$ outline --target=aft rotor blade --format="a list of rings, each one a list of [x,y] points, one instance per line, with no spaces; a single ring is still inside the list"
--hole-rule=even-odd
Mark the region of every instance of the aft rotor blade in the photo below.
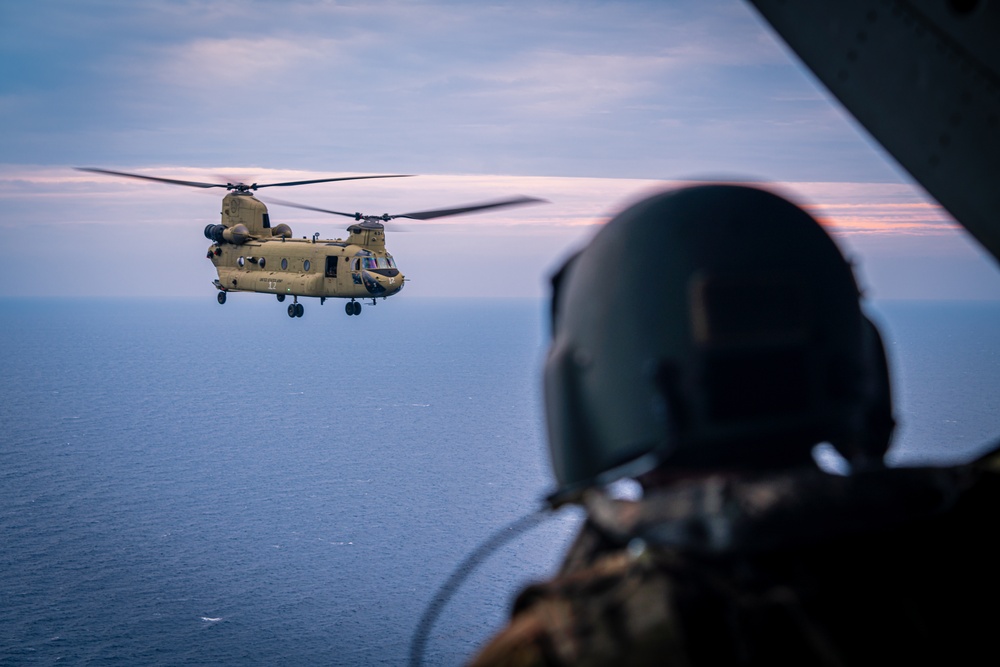
[[[384,178],[412,177],[414,175],[372,175],[368,176],[362,176],[344,177],[317,179],[289,182],[265,184],[256,185],[256,188],[287,186],[294,186],[298,185],[337,181],[356,180]],[[316,209],[314,210],[322,211],[322,209]]]
[[[106,174],[151,181],[202,188],[211,188],[218,187],[227,188],[228,184],[218,184],[198,182],[164,178],[109,170],[97,168],[82,168],[78,167],[77,170],[89,172]]]
[[[449,216],[459,215],[479,211],[536,203],[547,203],[547,200],[523,196],[515,198],[479,204],[474,204],[453,208],[422,211],[390,216],[394,218],[405,218],[421,220],[426,220]]]
[[[277,199],[268,196],[265,203],[270,203],[307,210],[324,213],[344,216],[346,217],[355,218],[357,214],[336,211],[310,206]]]

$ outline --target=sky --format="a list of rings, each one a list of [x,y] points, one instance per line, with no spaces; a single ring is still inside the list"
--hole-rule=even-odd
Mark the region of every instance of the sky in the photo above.
[[[854,264],[865,295],[888,299],[1000,299],[1000,271],[995,261],[896,165],[817,82],[744,0],[463,2],[193,1],[38,0],[0,3],[0,259],[5,269],[0,296],[215,296],[203,227],[219,221],[221,190],[208,191],[83,173],[73,167],[98,167],[188,180],[273,182],[344,175],[411,174],[415,177],[303,186],[258,192],[322,208],[393,214],[521,195],[544,198],[548,203],[390,229],[386,243],[409,282],[401,296],[545,296],[549,275],[605,221],[641,196],[692,181],[720,180],[759,183],[803,205],[826,225]],[[271,204],[271,221],[288,223],[297,235],[345,236],[344,219]]]

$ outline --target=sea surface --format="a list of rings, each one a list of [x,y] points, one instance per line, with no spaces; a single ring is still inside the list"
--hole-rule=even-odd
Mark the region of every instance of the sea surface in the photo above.
[[[287,318],[285,305],[256,295],[235,295],[222,307],[209,295],[200,299],[0,299],[0,665],[405,665],[417,623],[442,584],[469,553],[505,525],[537,509],[551,487],[540,395],[540,369],[547,339],[546,304],[539,300],[468,300],[395,297],[348,318],[340,302],[306,300],[304,318]],[[895,464],[968,461],[1000,437],[1000,303],[899,303],[872,306],[888,347],[900,428],[890,460]],[[460,665],[503,621],[518,588],[553,571],[580,520],[570,509],[495,550],[449,599],[425,640],[424,665]]]

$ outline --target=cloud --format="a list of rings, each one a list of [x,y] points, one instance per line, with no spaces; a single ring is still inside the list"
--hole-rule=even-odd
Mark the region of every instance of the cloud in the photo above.
[[[796,156],[836,147],[847,158],[856,157],[858,142],[844,140],[848,127],[817,115],[825,101],[812,99],[817,88],[798,72],[747,4],[734,0],[694,3],[515,2],[498,4],[416,1],[393,1],[351,4],[330,2],[178,2],[110,7],[98,1],[66,4],[53,21],[31,3],[14,7],[0,34],[0,65],[16,85],[1,94],[0,120],[8,130],[0,139],[0,152],[11,162],[64,164],[83,161],[122,165],[247,163],[443,173],[509,173],[590,176],[675,177],[728,169],[780,178],[792,174],[826,178],[848,160],[807,160]],[[853,158],[850,174],[872,175]]]
[[[342,50],[334,40],[310,40],[307,44],[292,38],[265,36],[252,38],[204,39],[169,47],[157,58],[159,66],[155,76],[155,85],[168,85],[183,88],[231,88],[244,86],[249,82],[256,84],[273,84],[318,58],[334,63]]]
[[[840,236],[881,234],[894,236],[907,235],[929,235],[952,234],[962,229],[942,207],[931,199],[918,187],[904,184],[892,183],[788,183],[775,186],[796,200],[834,234]]]
[[[257,196],[266,201],[269,195],[316,207],[357,210],[370,214],[383,213],[398,214],[408,211],[449,207],[519,195],[548,199],[548,204],[488,212],[470,218],[487,217],[495,226],[588,227],[605,221],[627,205],[654,192],[684,185],[686,181],[666,181],[639,179],[551,177],[536,176],[441,174],[411,178],[347,181],[298,187],[289,190],[259,189]],[[749,183],[770,189],[800,204],[836,234],[909,234],[950,233],[959,228],[944,210],[914,186],[891,183]],[[222,189],[205,191],[68,169],[20,165],[0,165],[0,200],[41,202],[70,197],[96,197],[130,202],[183,200],[207,209],[203,196],[222,197]],[[137,174],[208,183],[244,182],[261,184],[368,174],[237,166],[202,168],[166,166],[133,170]],[[469,215],[418,224],[429,227],[468,226]],[[285,209],[282,216],[296,220],[316,220],[316,213]]]

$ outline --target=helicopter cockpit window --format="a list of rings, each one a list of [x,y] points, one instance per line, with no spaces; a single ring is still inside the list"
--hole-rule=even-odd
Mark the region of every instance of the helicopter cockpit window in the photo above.
[[[362,268],[367,269],[374,269],[378,268],[377,260],[373,257],[362,257]]]
[[[303,266],[303,270],[306,272],[310,271],[311,265],[310,261],[308,260],[304,260]]]
[[[377,264],[378,268],[382,269],[386,269],[391,268],[391,263],[388,257],[377,257]]]
[[[352,270],[355,271],[359,270],[360,266],[360,260],[355,258],[352,264]]]
[[[242,268],[245,264],[245,258],[242,256],[240,256],[237,261],[238,266]]]

